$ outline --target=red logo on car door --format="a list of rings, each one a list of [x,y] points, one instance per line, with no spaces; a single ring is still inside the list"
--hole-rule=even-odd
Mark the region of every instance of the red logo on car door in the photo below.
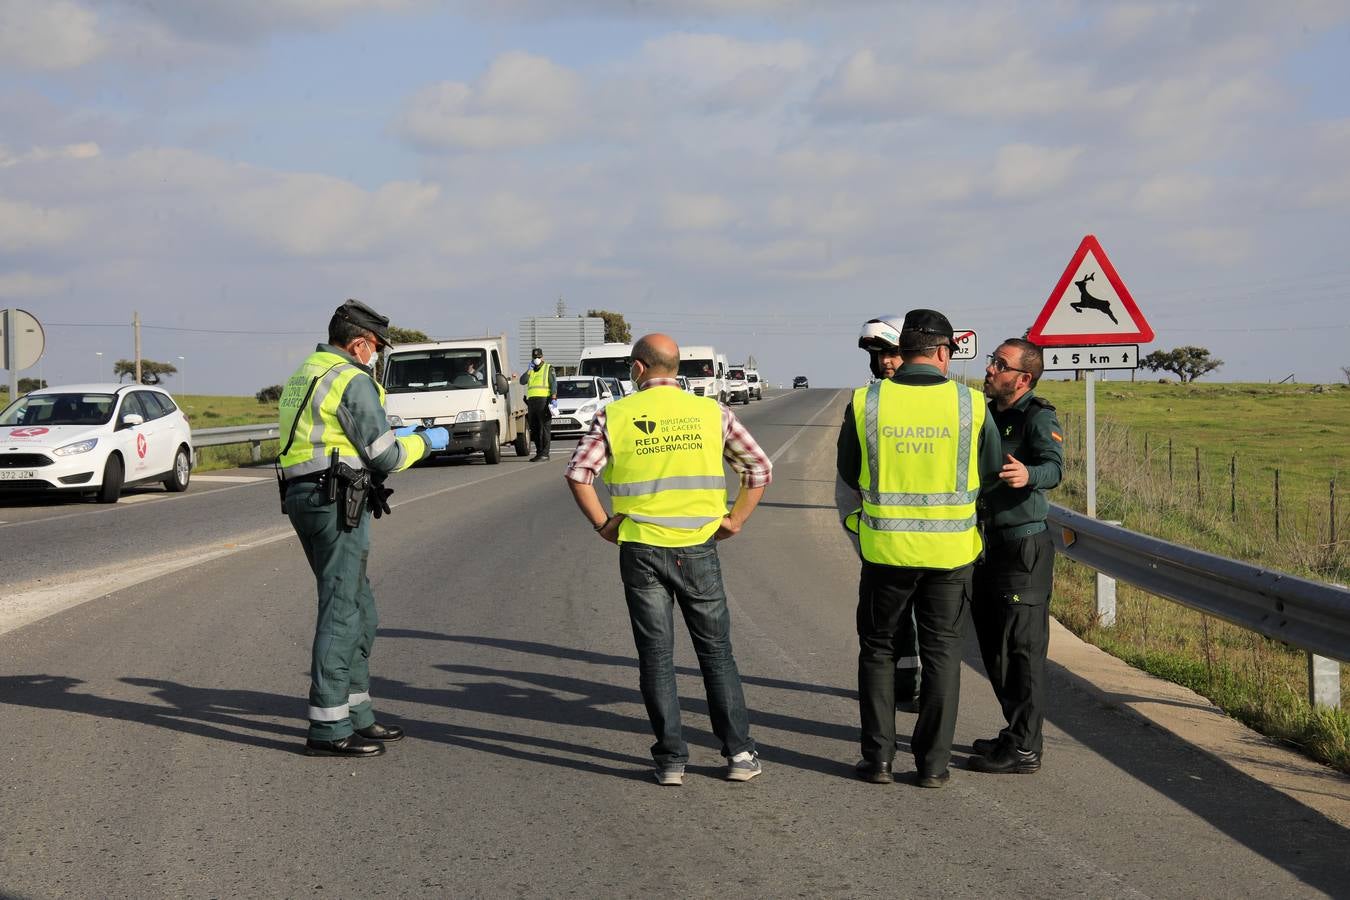
[[[142,434],[137,434],[137,456],[143,459],[145,457],[147,450],[147,442],[145,436]]]
[[[48,433],[49,429],[44,427],[26,427],[12,430],[9,435],[10,437],[19,438],[37,437]]]

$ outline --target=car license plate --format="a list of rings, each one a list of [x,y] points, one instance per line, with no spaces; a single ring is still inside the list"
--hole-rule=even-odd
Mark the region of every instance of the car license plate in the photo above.
[[[25,470],[8,469],[4,470],[0,470],[0,480],[27,480],[34,479],[38,476],[35,470]]]

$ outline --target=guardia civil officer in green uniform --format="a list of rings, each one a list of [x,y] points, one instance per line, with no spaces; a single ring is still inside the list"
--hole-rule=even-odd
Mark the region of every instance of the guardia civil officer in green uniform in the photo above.
[[[917,621],[922,672],[918,716],[911,742],[920,787],[939,788],[946,784],[958,706],[961,657],[970,599],[973,565],[982,550],[975,508],[982,486],[996,483],[999,467],[998,438],[979,393],[946,377],[956,344],[949,320],[937,311],[919,309],[906,313],[900,333],[901,365],[893,377],[856,390],[844,418],[837,444],[837,467],[840,477],[859,491],[863,508],[851,518],[858,532],[863,559],[857,612],[861,759],[856,768],[859,778],[876,784],[891,783],[896,738],[894,689],[896,646],[902,618],[912,610]]]
[[[384,493],[378,481],[385,474],[402,470],[449,443],[444,427],[416,433],[413,427],[391,431],[386,419],[383,390],[372,377],[372,363],[387,340],[389,320],[357,300],[348,300],[336,310],[328,325],[328,343],[318,345],[286,384],[280,403],[280,428],[283,450],[278,460],[285,508],[317,579],[318,609],[312,653],[306,752],[316,756],[363,757],[381,755],[385,743],[402,738],[402,729],[377,723],[369,695],[369,659],[377,627],[376,607],[367,574],[371,513],[365,502],[349,517],[345,501],[372,475],[378,483],[366,489]]]
[[[544,361],[542,348],[535,347],[532,351],[530,368],[520,376],[520,383],[526,386],[527,426],[535,445],[536,451],[530,462],[550,459],[552,409],[557,395],[557,383],[553,367]]]
[[[1044,666],[1048,648],[1049,605],[1053,579],[1054,545],[1045,521],[1048,510],[1046,492],[1059,484],[1062,473],[1062,432],[1053,406],[1032,392],[1043,372],[1042,351],[1024,339],[1006,339],[989,358],[984,384],[990,415],[1000,435],[1004,463],[999,474],[1001,484],[981,498],[987,553],[975,572],[972,611],[984,663],[1007,724],[996,738],[976,740],[970,768],[989,773],[1035,773],[1041,765],[1045,675]]]

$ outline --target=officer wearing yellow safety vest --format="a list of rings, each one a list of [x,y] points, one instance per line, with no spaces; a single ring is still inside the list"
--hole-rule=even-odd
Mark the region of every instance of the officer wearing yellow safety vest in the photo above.
[[[677,603],[688,627],[704,681],[711,724],[727,763],[726,780],[747,782],[762,772],[749,729],[743,689],[730,642],[730,621],[715,542],[737,535],[771,480],[772,463],[730,410],[713,400],[684,392],[676,380],[680,358],[678,345],[666,335],[654,334],[642,338],[632,347],[631,379],[640,390],[601,409],[571,457],[565,476],[579,508],[602,539],[620,544],[620,571],[639,660],[640,688],[656,740],[651,749],[658,785],[681,786],[689,752],[682,733],[673,659],[674,626],[673,603]],[[741,477],[741,490],[728,514],[723,470],[724,459]],[[592,481],[602,471],[616,514],[607,516]]]
[[[983,549],[975,512],[979,492],[998,483],[1000,442],[980,393],[946,377],[956,344],[949,320],[939,312],[921,309],[907,312],[899,334],[902,363],[893,377],[856,390],[844,418],[837,445],[837,470],[846,483],[856,487],[863,505],[848,522],[858,533],[863,558],[856,620],[860,646],[858,668],[862,758],[855,768],[859,777],[873,783],[891,783],[896,738],[894,685],[896,642],[902,619],[912,610],[917,620],[922,670],[918,717],[911,742],[920,787],[940,788],[946,783],[957,714],[962,646],[969,615],[973,565]]]
[[[532,351],[530,368],[520,376],[520,383],[526,387],[527,424],[537,452],[529,462],[549,459],[551,440],[551,420],[557,396],[557,383],[553,367],[544,361],[542,348],[535,347]]]
[[[283,446],[277,462],[283,506],[299,538],[317,582],[318,610],[312,654],[306,751],[311,756],[368,757],[384,753],[384,744],[402,738],[402,729],[377,723],[369,694],[369,658],[376,633],[377,615],[367,573],[370,510],[377,516],[389,511],[383,475],[409,467],[432,451],[446,448],[449,436],[444,428],[389,430],[384,407],[384,391],[372,378],[371,365],[387,341],[389,320],[357,300],[348,300],[334,312],[328,327],[328,344],[320,344],[288,381],[280,401],[280,430]]]

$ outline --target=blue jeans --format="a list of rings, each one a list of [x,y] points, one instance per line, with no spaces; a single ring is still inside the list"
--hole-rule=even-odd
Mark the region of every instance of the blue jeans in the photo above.
[[[688,762],[688,747],[682,737],[680,711],[673,658],[674,632],[673,606],[677,602],[689,631],[702,674],[713,731],[722,744],[722,755],[729,758],[743,751],[753,751],[743,691],[730,640],[730,621],[715,542],[711,540],[703,544],[676,549],[626,542],[620,545],[620,571],[639,660],[640,688],[656,741],[650,749],[657,764]]]

